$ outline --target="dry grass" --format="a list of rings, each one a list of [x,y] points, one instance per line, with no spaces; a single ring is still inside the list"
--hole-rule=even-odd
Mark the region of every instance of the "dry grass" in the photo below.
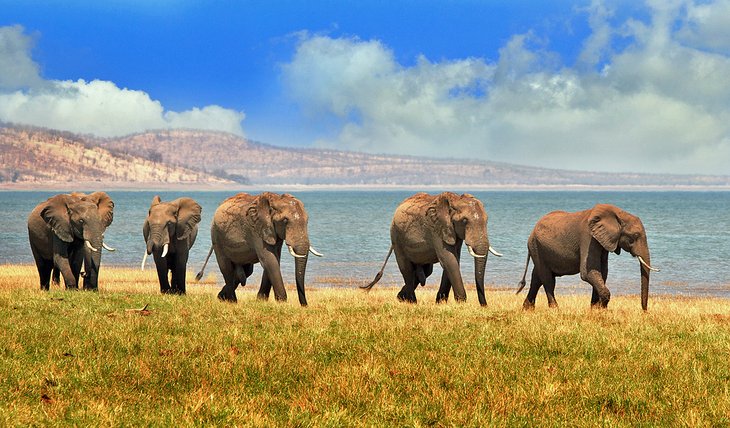
[[[0,425],[173,425],[435,426],[536,425],[561,426],[683,425],[698,426],[730,424],[730,300],[719,299],[652,298],[649,313],[642,313],[637,297],[614,297],[607,311],[588,309],[589,296],[559,296],[560,310],[548,310],[542,295],[534,313],[520,311],[522,296],[496,291],[488,292],[489,308],[478,307],[472,287],[467,304],[436,305],[434,288],[418,289],[419,305],[398,304],[394,288],[379,286],[369,294],[350,287],[349,281],[330,278],[321,281],[340,287],[308,289],[309,308],[299,308],[292,287],[288,304],[255,301],[256,286],[240,290],[238,305],[220,303],[214,298],[219,288],[209,276],[202,285],[188,285],[188,296],[159,296],[154,271],[102,268],[99,293],[37,290],[37,278],[32,266],[0,266]],[[147,312],[134,311],[147,305]]]

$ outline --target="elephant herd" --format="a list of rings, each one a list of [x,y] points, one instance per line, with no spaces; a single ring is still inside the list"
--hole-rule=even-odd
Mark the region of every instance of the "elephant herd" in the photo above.
[[[474,276],[479,304],[486,306],[484,282],[488,253],[501,256],[490,244],[487,229],[488,218],[483,203],[471,195],[446,192],[436,195],[418,193],[406,199],[396,208],[390,228],[391,246],[382,267],[373,281],[361,288],[370,290],[381,278],[390,256],[394,253],[404,284],[396,296],[400,301],[417,303],[415,291],[432,274],[434,264],[439,263],[443,270],[436,298],[437,303],[446,302],[452,289],[456,301],[465,301],[467,297],[460,269],[462,244],[474,261]],[[302,202],[292,195],[264,192],[257,195],[240,193],[225,200],[215,211],[211,228],[211,248],[196,280],[201,278],[213,252],[225,283],[217,297],[224,301],[236,302],[236,287],[245,285],[256,263],[262,264],[263,272],[257,298],[267,300],[273,287],[276,301],[285,301],[287,296],[280,268],[283,245],[295,260],[295,283],[300,304],[306,307],[305,276],[309,253],[322,257],[310,244],[307,228],[308,216]],[[524,288],[530,260],[534,263],[528,293],[522,308],[533,309],[539,288],[544,287],[550,308],[558,306],[554,295],[555,277],[577,274],[592,287],[591,306],[606,308],[610,299],[610,292],[606,286],[608,270],[608,253],[626,251],[639,260],[641,280],[641,307],[647,311],[650,271],[657,271],[651,265],[646,233],[639,218],[612,205],[600,204],[590,209],[571,213],[560,211],[552,212],[539,219],[527,241],[528,254],[518,293]],[[40,278],[40,289],[48,291],[51,280],[58,285],[62,275],[67,289],[77,289],[81,276],[84,290],[97,290],[102,248],[114,252],[104,241],[104,232],[113,220],[114,203],[105,192],[58,194],[35,207],[28,218],[28,230],[31,249]],[[142,228],[146,248],[142,263],[143,270],[148,255],[153,254],[161,293],[185,294],[187,263],[190,249],[196,240],[202,209],[192,198],[184,197],[165,202],[155,195]]]

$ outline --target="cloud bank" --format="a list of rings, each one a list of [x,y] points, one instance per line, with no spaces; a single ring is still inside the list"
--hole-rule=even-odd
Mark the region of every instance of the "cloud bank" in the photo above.
[[[574,64],[564,65],[558,53],[540,47],[533,33],[515,35],[500,49],[498,59],[468,58],[435,62],[421,56],[413,66],[399,65],[393,52],[380,41],[310,35],[302,36],[292,59],[282,70],[291,95],[308,115],[332,117],[340,124],[336,135],[321,138],[317,143],[322,146],[376,152],[488,159],[558,168],[589,170],[724,174],[730,173],[730,40],[730,1],[702,2],[657,0],[646,3],[648,20],[631,18],[619,21],[611,7],[595,1],[585,13],[591,32]]]
[[[243,135],[241,123],[245,117],[244,113],[212,105],[180,112],[166,110],[160,102],[152,99],[143,91],[120,88],[112,82],[100,80],[86,81],[82,80],[72,81],[47,80],[42,78],[38,66],[32,59],[33,38],[25,33],[21,26],[0,27],[0,121],[27,124],[107,137],[124,135],[153,129],[186,128],[217,130]]]

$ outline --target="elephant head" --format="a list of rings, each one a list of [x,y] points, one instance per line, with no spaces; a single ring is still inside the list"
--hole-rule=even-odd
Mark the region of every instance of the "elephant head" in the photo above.
[[[290,254],[295,258],[295,278],[300,304],[306,305],[306,298],[304,292],[304,281],[309,251],[318,256],[322,256],[310,246],[307,227],[308,216],[301,201],[289,194],[280,195],[268,192],[264,192],[257,196],[252,206],[248,208],[247,215],[251,220],[262,239],[268,246],[275,246],[285,242]]]
[[[487,216],[483,203],[470,194],[457,195],[449,192],[444,192],[436,198],[431,206],[427,210],[427,214],[437,233],[447,245],[453,246],[460,242],[464,242],[470,255],[474,257],[475,271],[475,279],[478,297],[481,305],[486,305],[486,300],[484,294],[484,281],[487,253],[488,251],[497,256],[502,256],[490,246],[487,230]]]
[[[105,229],[112,223],[114,204],[110,197],[104,192],[96,192],[89,195],[81,193],[61,194],[49,199],[41,212],[41,216],[51,229],[56,237],[67,244],[76,241],[83,241],[85,246],[84,263],[86,272],[84,282],[85,288],[97,289],[98,285],[98,274],[100,263],[102,247],[111,251],[115,251],[103,242]]]
[[[158,253],[162,258],[167,255],[171,242],[188,239],[201,219],[201,206],[192,199],[187,197],[179,198],[169,202],[162,202],[160,196],[154,196],[148,214],[143,227],[143,233],[146,243],[146,254]]]
[[[591,235],[605,250],[619,254],[623,249],[638,259],[640,265],[641,279],[641,304],[643,309],[647,310],[648,303],[649,283],[650,272],[659,270],[651,267],[650,253],[646,234],[643,224],[639,218],[612,205],[600,204],[592,208],[589,226]]]

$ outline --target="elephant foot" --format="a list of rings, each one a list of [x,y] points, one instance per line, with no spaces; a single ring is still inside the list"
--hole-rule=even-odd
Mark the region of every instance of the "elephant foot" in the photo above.
[[[530,301],[526,299],[523,303],[523,310],[528,311],[534,311],[535,307],[535,303]]]
[[[226,302],[237,303],[237,298],[234,291],[232,294],[224,293],[224,290],[221,290],[218,294],[217,296],[219,300]]]
[[[417,302],[416,295],[415,297],[415,292],[405,293],[402,291],[398,293],[397,298],[400,301],[408,303],[416,304]]]
[[[437,294],[436,298],[436,302],[437,304],[446,303],[448,302],[448,295]]]
[[[558,306],[557,302],[549,302],[549,308],[558,308]]]
[[[261,293],[258,293],[256,297],[258,299],[256,300],[264,301],[268,301],[269,297],[269,295]]]

